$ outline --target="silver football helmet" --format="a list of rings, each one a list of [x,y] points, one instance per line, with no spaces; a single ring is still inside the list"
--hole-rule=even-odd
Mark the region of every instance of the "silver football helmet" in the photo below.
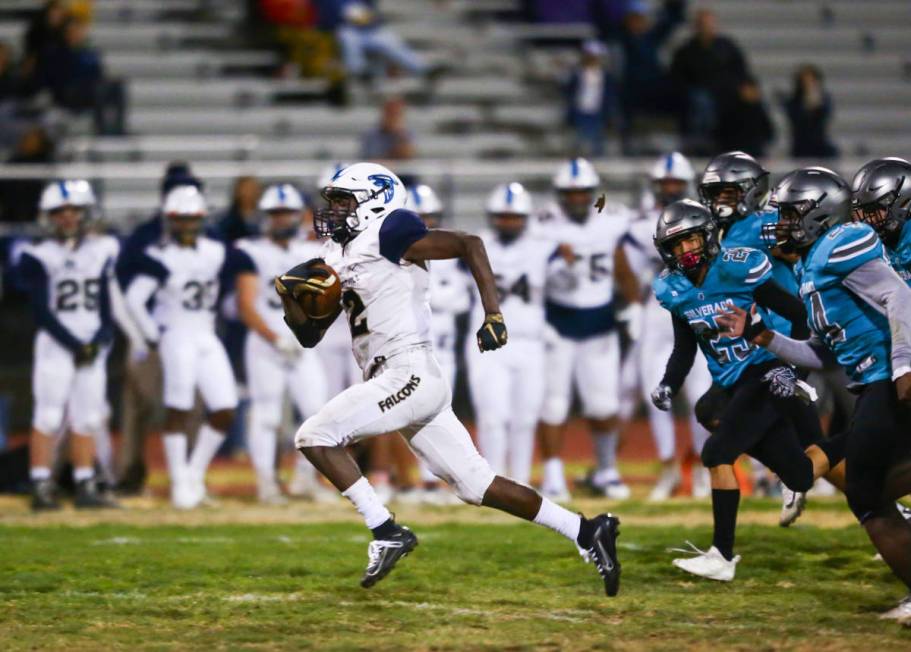
[[[654,237],[654,244],[664,262],[668,268],[686,273],[691,273],[705,263],[713,259],[720,251],[718,227],[710,211],[705,206],[694,200],[684,199],[670,204],[661,212]],[[674,252],[674,244],[682,238],[698,232],[704,238],[701,250],[687,252],[678,257]]]
[[[768,200],[770,185],[769,174],[754,157],[742,151],[733,151],[718,155],[709,162],[702,175],[699,185],[699,196],[722,226],[741,219],[763,208]]]
[[[891,241],[898,237],[911,212],[911,163],[903,159],[891,157],[873,160],[861,167],[854,177],[852,184],[852,195],[853,215],[855,220],[862,221],[873,227],[884,240]]]
[[[831,170],[821,167],[809,167],[792,171],[779,182],[773,191],[771,203],[779,209],[779,219],[776,231],[777,243],[790,249],[803,249],[810,246],[829,229],[850,219],[851,213],[851,192],[847,182]]]

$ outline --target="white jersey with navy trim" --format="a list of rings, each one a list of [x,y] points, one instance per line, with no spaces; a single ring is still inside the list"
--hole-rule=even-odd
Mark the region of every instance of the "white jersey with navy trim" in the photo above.
[[[503,244],[493,230],[485,230],[480,234],[488,254],[498,289],[501,310],[511,338],[522,338],[537,339],[543,337],[546,323],[544,302],[547,283],[549,262],[556,252],[557,243],[527,232],[511,243]],[[474,293],[473,323],[482,323],[484,319],[484,310],[476,289]]]
[[[226,257],[226,248],[223,243],[204,237],[199,237],[195,246],[182,246],[169,241],[149,246],[144,251],[145,257],[134,283],[142,276],[150,276],[159,283],[154,295],[154,307],[151,315],[160,330],[206,331],[214,332],[216,310],[220,287],[220,277]]]
[[[429,292],[432,315],[431,330],[433,334],[435,349],[454,349],[456,336],[456,315],[468,311],[471,305],[470,276],[460,267],[457,259],[429,261],[430,284]]]
[[[84,342],[90,341],[102,326],[101,297],[106,288],[101,287],[110,281],[113,268],[120,249],[118,241],[112,236],[96,234],[86,234],[74,248],[56,239],[48,239],[23,247],[20,259],[27,255],[36,261],[46,274],[48,310],[74,336]]]
[[[557,204],[553,204],[539,218],[535,227],[537,233],[569,247],[574,255],[571,261],[562,256],[556,256],[551,260],[546,298],[548,321],[561,336],[577,339],[592,337],[612,330],[614,323],[613,309],[614,289],[614,254],[629,225],[630,211],[621,205],[609,205],[602,211],[593,208],[586,222],[578,222],[568,218]]]
[[[371,222],[369,226],[344,245],[330,241],[325,244],[324,259],[338,274],[342,283],[342,300],[352,337],[352,348],[356,359],[366,378],[378,362],[413,348],[431,345],[431,311],[429,303],[429,273],[423,267],[403,261],[401,257],[412,243],[423,237],[428,230],[416,213],[399,208],[380,221]]]
[[[654,245],[654,235],[660,210],[655,209],[641,211],[636,218],[630,221],[628,231],[623,237],[622,241],[627,260],[632,270],[639,280],[640,286],[647,294],[651,294],[651,283],[660,273],[664,267],[664,263],[658,251]]]
[[[273,332],[280,333],[285,331],[282,304],[275,290],[274,279],[300,263],[319,256],[323,248],[323,243],[302,238],[293,238],[284,247],[270,238],[262,236],[251,238],[243,238],[235,242],[235,246],[242,256],[247,256],[252,268],[242,263],[235,272],[253,271],[258,277],[260,286],[256,302],[256,310]]]

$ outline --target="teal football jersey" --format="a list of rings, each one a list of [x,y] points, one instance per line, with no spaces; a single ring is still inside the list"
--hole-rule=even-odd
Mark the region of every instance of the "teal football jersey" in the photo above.
[[[772,244],[761,236],[763,226],[767,224],[778,224],[778,210],[764,210],[752,214],[731,224],[723,236],[722,245],[727,248],[745,247],[759,250],[767,255],[772,265],[773,277],[777,284],[790,293],[797,295],[797,283],[795,274],[791,265],[771,255]]]
[[[886,248],[889,261],[892,266],[898,274],[907,284],[911,285],[911,219],[903,225],[899,238],[899,241],[895,249]]]
[[[868,261],[885,257],[884,247],[872,227],[862,223],[850,223],[837,226],[819,238],[796,268],[800,285],[800,295],[810,316],[810,327],[835,355],[854,383],[866,384],[891,378],[891,335],[887,318],[843,285],[842,281],[850,273]]]
[[[726,311],[731,304],[749,311],[754,302],[753,293],[755,288],[772,279],[772,266],[767,256],[761,252],[750,248],[723,248],[711,263],[701,286],[695,286],[682,272],[666,270],[652,283],[655,295],[662,306],[676,316],[688,322],[697,336],[714,382],[725,387],[733,385],[748,366],[776,359],[772,354],[742,338],[729,338],[720,336],[716,316]],[[778,317],[786,326],[777,325],[789,332],[789,322]]]

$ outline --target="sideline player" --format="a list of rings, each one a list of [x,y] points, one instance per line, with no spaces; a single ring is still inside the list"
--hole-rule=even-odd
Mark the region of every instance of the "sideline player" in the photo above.
[[[774,323],[783,329],[789,320],[791,332],[804,337],[807,332],[806,312],[798,298],[787,293],[772,278],[771,265],[764,253],[748,248],[721,248],[716,225],[707,207],[689,199],[674,203],[661,213],[654,241],[668,268],[654,283],[655,293],[662,306],[671,313],[674,332],[674,346],[663,380],[651,395],[656,406],[666,411],[692,365],[698,345],[705,355],[715,384],[712,391],[726,398],[717,425],[703,447],[702,460],[711,475],[714,527],[712,548],[691,558],[673,560],[674,565],[689,573],[719,581],[732,581],[740,556],[734,556],[734,540],[740,492],[732,464],[745,452],[767,464],[792,490],[806,492],[816,479],[841,461],[841,451],[832,445],[832,440],[823,441],[816,409],[798,399],[798,380],[793,370],[747,340],[722,338],[718,319],[733,305],[749,307],[755,302],[775,312]],[[812,446],[800,442],[812,431],[814,435]]]
[[[70,451],[76,488],[75,507],[80,508],[117,507],[115,503],[98,490],[95,475],[95,438],[104,427],[108,409],[106,398],[106,361],[113,335],[113,323],[110,299],[110,285],[114,282],[112,269],[120,247],[113,237],[89,232],[88,224],[95,197],[89,183],[83,180],[62,180],[46,185],[39,202],[40,219],[49,236],[23,249],[18,264],[18,273],[29,296],[38,329],[35,339],[32,381],[34,407],[30,440],[30,475],[32,483],[32,510],[59,509],[56,490],[51,474],[56,436],[67,422],[71,430]]]
[[[162,209],[166,238],[146,248],[127,292],[127,304],[150,345],[158,349],[162,362],[166,418],[163,442],[171,484],[171,499],[174,506],[183,509],[195,508],[206,499],[205,474],[233,419],[237,401],[237,390],[227,353],[215,333],[215,315],[226,254],[226,246],[201,234],[208,210],[203,196],[195,186],[177,186],[165,196]],[[201,426],[192,452],[188,458],[187,427],[197,388],[208,411],[207,422]],[[150,315],[147,305],[154,298],[154,306]]]
[[[545,377],[543,336],[545,328],[544,299],[549,259],[555,254],[556,242],[542,239],[529,232],[528,225],[532,212],[532,197],[519,182],[496,187],[488,198],[486,209],[489,225],[480,235],[491,262],[503,316],[510,326],[510,341],[508,346],[494,352],[480,353],[472,342],[467,343],[466,351],[472,399],[477,417],[477,433],[479,450],[495,472],[508,475],[517,482],[529,484],[534,448],[534,432],[544,397]],[[472,312],[473,322],[483,321],[483,307],[477,297]]]
[[[785,361],[814,370],[833,363],[841,364],[849,374],[858,397],[847,434],[845,454],[848,504],[893,573],[911,590],[911,526],[902,516],[893,500],[911,492],[911,467],[909,463],[911,416],[911,291],[888,264],[882,243],[869,225],[849,222],[851,215],[851,191],[846,182],[831,170],[816,167],[795,170],[779,182],[774,193],[780,216],[776,232],[778,245],[800,254],[799,275],[801,296],[809,313],[813,336],[808,340],[790,339],[754,311],[751,318],[741,306],[720,320],[733,336],[744,335]],[[881,617],[911,624],[911,594]]]
[[[551,328],[547,341],[545,401],[542,410],[540,432],[544,462],[542,492],[556,500],[569,499],[560,452],[565,424],[569,414],[574,386],[578,393],[594,442],[597,466],[591,482],[609,498],[626,499],[631,491],[622,481],[617,465],[620,352],[613,305],[614,256],[621,239],[628,229],[629,213],[624,207],[612,205],[601,210],[595,207],[595,193],[600,183],[598,174],[586,159],[574,158],[560,166],[552,181],[557,200],[542,216],[537,228],[547,237],[561,243],[561,254],[551,262],[546,301],[546,319]]]
[[[496,475],[475,448],[468,433],[451,409],[451,389],[434,357],[431,344],[427,261],[459,257],[472,272],[479,289],[486,316],[476,336],[481,351],[494,350],[506,345],[507,333],[499,305],[495,281],[481,239],[461,232],[427,228],[416,214],[404,209],[406,192],[400,179],[383,166],[361,162],[341,170],[322,192],[329,206],[315,212],[315,229],[330,239],[325,250],[326,262],[339,274],[342,284],[342,301],[352,335],[354,351],[366,381],[346,389],[300,427],[294,443],[358,510],[375,537],[368,547],[368,566],[360,584],[367,589],[381,579],[419,542],[410,529],[397,524],[345,448],[348,443],[398,430],[437,476],[447,481],[465,502],[493,507],[553,529],[572,541],[595,564],[608,595],[618,592],[620,568],[614,548],[620,520],[605,513],[590,520],[564,509],[525,486]],[[304,346],[314,346],[328,326],[326,319],[316,322],[305,317],[290,293],[314,291],[314,284],[293,279],[326,273],[307,262],[295,268],[277,283],[285,307],[287,323]]]
[[[652,290],[652,283],[665,265],[652,240],[659,215],[669,204],[689,196],[696,175],[688,159],[677,151],[658,158],[649,171],[650,191],[644,198],[637,218],[632,221],[616,257],[616,275],[618,288],[628,305],[617,317],[626,322],[632,342],[623,362],[621,377],[622,388],[621,415],[625,422],[630,420],[641,395],[647,406],[649,422],[662,468],[661,474],[649,496],[650,501],[663,501],[671,497],[681,482],[679,463],[677,459],[674,420],[671,414],[654,406],[650,399],[650,392],[660,381],[673,345],[673,330]],[[698,456],[709,433],[695,418],[694,408],[698,400],[711,386],[711,378],[703,356],[699,354],[683,387],[690,409],[690,429],[693,449]],[[692,496],[704,499],[710,495],[708,471],[700,464],[696,464],[692,474]]]
[[[259,501],[268,504],[282,504],[286,502],[276,478],[276,460],[279,429],[282,421],[283,401],[286,391],[304,419],[317,412],[328,399],[325,375],[321,361],[315,351],[305,351],[285,329],[281,302],[274,292],[274,279],[299,262],[315,257],[321,249],[321,244],[302,238],[300,232],[305,204],[300,194],[291,184],[275,184],[266,189],[259,201],[259,209],[264,215],[263,236],[239,239],[229,254],[229,265],[235,284],[239,317],[248,329],[244,353],[250,399],[249,450],[256,475]],[[318,483],[312,466],[303,469],[299,463],[294,471],[297,495],[318,499],[326,490]]]

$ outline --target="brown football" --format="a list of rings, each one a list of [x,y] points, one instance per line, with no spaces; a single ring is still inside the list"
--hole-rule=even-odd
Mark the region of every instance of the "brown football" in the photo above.
[[[330,275],[326,278],[312,273],[305,277],[295,276],[289,273],[276,279],[276,289],[283,298],[290,298],[295,306],[309,319],[323,319],[335,315],[341,300],[341,282],[339,276],[332,267],[324,263],[315,263],[309,267],[310,271],[319,269],[324,270]],[[309,291],[314,288],[321,292]]]

